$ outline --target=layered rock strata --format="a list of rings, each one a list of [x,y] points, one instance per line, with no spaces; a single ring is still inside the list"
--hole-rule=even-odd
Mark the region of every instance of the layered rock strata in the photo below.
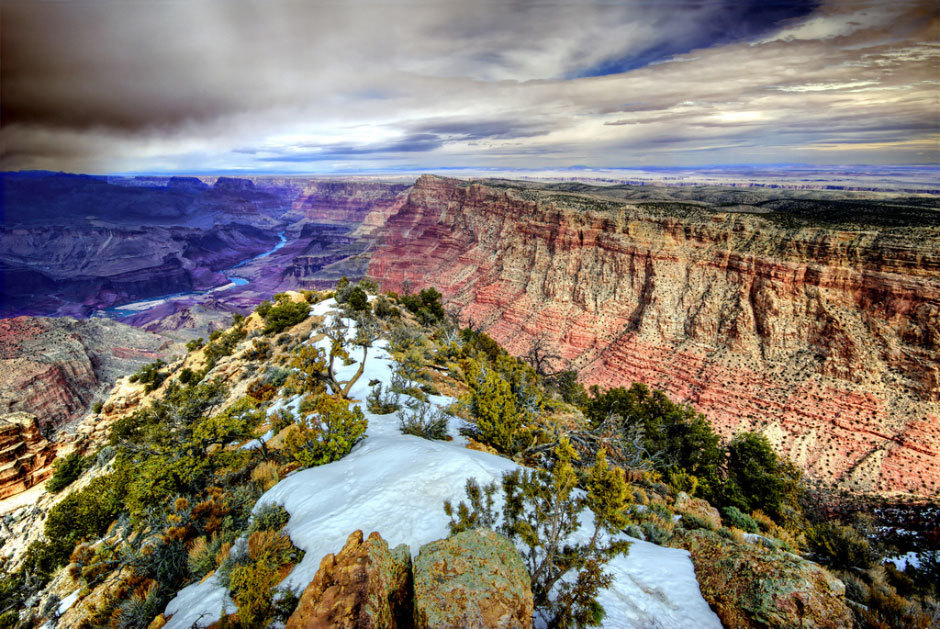
[[[0,320],[0,415],[9,420],[0,427],[4,435],[0,444],[0,466],[13,465],[0,471],[0,499],[16,494],[45,479],[51,472],[50,466],[55,455],[55,448],[42,437],[85,414],[96,398],[103,399],[105,393],[120,376],[133,372],[142,365],[167,356],[175,347],[163,337],[106,319],[77,320],[66,318],[19,317]]]
[[[52,474],[52,463],[56,456],[56,447],[42,436],[35,416],[21,412],[0,415],[0,500],[16,495],[45,480]]]
[[[705,204],[617,201],[597,195],[521,188],[510,184],[485,184],[422,176],[398,213],[388,219],[383,240],[371,258],[369,273],[387,289],[438,287],[465,322],[474,321],[514,353],[523,354],[543,335],[564,359],[556,366],[577,369],[585,383],[608,387],[642,381],[703,412],[727,438],[740,430],[759,429],[813,477],[855,490],[935,495],[940,486],[940,221],[909,227],[816,222],[774,210],[763,214],[730,212]]]

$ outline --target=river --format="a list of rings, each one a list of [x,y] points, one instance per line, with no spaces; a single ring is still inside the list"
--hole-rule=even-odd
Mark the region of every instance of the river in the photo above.
[[[273,248],[221,271],[229,281],[229,283],[209,289],[174,293],[119,305],[97,311],[96,316],[102,316],[117,319],[137,314],[168,300],[205,295],[238,286],[243,286],[249,284],[250,280],[232,273],[236,270],[260,259],[266,258],[287,244],[287,237],[283,231],[278,235],[279,241]]]

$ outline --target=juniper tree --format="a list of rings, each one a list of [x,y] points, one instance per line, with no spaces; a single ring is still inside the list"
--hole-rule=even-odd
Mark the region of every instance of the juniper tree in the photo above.
[[[620,471],[609,468],[604,455],[599,456],[599,462],[587,471],[587,492],[577,490],[579,480],[573,462],[577,455],[569,442],[563,437],[555,451],[553,464],[546,470],[517,470],[503,475],[501,485],[504,501],[499,515],[495,509],[496,482],[482,487],[473,479],[468,479],[466,489],[469,505],[462,502],[455,509],[449,501],[444,503],[445,513],[451,517],[450,530],[454,533],[480,526],[492,528],[512,539],[521,552],[529,574],[535,608],[550,627],[591,626],[599,624],[604,612],[596,600],[598,592],[611,583],[612,577],[603,567],[614,557],[627,552],[629,543],[614,536],[602,536],[602,532],[616,533],[626,522],[623,513],[629,502],[628,487]],[[580,516],[586,507],[594,507],[594,533],[587,543],[572,543],[572,537],[580,526]],[[562,581],[563,576],[574,573],[573,578]]]

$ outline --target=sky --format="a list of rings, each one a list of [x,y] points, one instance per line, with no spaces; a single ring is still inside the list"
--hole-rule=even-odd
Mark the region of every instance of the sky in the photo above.
[[[95,173],[144,172],[277,172],[320,173],[447,168],[527,168],[677,166],[784,163],[827,164],[928,164],[940,162],[940,4],[929,1],[659,0],[528,2],[509,0],[304,1],[300,0],[0,0],[0,170],[40,169]]]

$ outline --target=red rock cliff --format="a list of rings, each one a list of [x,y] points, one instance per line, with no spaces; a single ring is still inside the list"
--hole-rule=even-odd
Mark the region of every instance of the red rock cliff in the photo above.
[[[852,230],[811,226],[790,226],[755,215],[717,212],[693,206],[618,203],[577,195],[541,192],[422,176],[399,212],[388,219],[383,242],[373,255],[368,272],[388,289],[436,285],[453,305],[515,353],[525,352],[535,336],[548,332],[565,358],[587,384],[614,386],[641,380],[695,406],[727,437],[744,429],[759,429],[814,477],[863,491],[938,494],[940,484],[940,228],[877,228]]]

